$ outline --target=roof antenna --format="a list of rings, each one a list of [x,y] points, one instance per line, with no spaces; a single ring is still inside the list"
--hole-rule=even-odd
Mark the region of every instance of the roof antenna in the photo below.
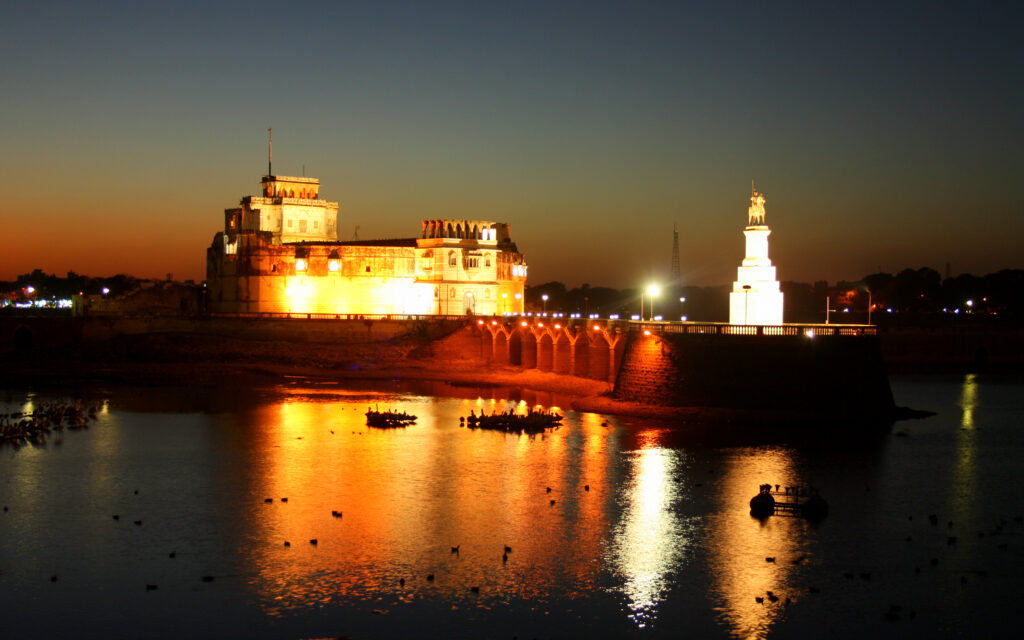
[[[268,155],[268,176],[273,176],[272,167],[272,127],[268,129],[269,138]]]
[[[359,229],[359,225],[355,225],[354,230],[352,241],[358,241],[359,239],[358,233]]]

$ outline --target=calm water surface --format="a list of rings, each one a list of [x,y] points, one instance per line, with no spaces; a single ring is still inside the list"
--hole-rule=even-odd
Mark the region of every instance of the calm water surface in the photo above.
[[[559,405],[560,398],[511,390],[416,386],[343,388],[300,381],[270,390],[87,388],[68,395],[22,390],[0,391],[0,411],[20,410],[48,400],[84,398],[104,403],[97,423],[42,447],[0,450],[0,578],[0,635],[11,637],[499,637],[756,637],[969,636],[1013,630],[1024,566],[1024,429],[1024,379],[970,376],[895,378],[897,403],[938,412],[933,418],[896,424],[892,433],[870,438],[850,429],[829,442],[754,444],[716,436],[729,425],[678,425],[568,411],[564,427],[541,438],[461,429],[458,418],[472,411]],[[830,502],[831,514],[819,524],[777,516],[762,522],[749,516],[747,503],[760,483],[816,485]],[[420,421],[405,430],[366,428],[363,413],[370,403],[416,414]]]

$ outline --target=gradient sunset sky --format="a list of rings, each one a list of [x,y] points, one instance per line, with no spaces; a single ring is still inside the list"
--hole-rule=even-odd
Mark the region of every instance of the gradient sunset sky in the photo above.
[[[868,273],[924,266],[980,275],[1003,268],[1024,268],[1024,48],[1022,3],[644,3],[555,2],[471,3],[82,3],[22,2],[7,7],[0,25],[3,198],[0,280],[39,268],[49,272],[203,279],[206,247],[223,224],[222,211],[256,190],[266,167],[266,128],[274,127],[274,173],[320,177],[322,197],[341,202],[341,239],[363,239],[417,236],[422,218],[455,217],[507,221],[530,266],[530,281],[632,287],[668,274],[673,222],[679,227],[682,271],[687,284],[725,284],[741,261],[751,178],[766,195],[772,255],[781,280],[856,279]]]

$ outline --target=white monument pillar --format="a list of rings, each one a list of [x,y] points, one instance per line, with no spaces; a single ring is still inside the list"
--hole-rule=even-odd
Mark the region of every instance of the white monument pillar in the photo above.
[[[748,225],[743,232],[746,238],[746,256],[737,271],[737,279],[730,294],[730,308],[729,323],[735,325],[781,325],[783,321],[783,297],[776,276],[776,271],[768,256],[768,237],[771,232],[765,221],[764,196],[755,190],[752,183],[751,203],[748,212]]]

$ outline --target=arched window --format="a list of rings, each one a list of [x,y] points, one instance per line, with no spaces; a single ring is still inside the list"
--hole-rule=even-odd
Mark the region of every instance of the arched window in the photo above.
[[[490,267],[491,265],[491,260],[489,255],[488,254],[485,258],[485,267]]]
[[[448,265],[451,267],[457,267],[457,256],[455,251],[449,251],[448,258]]]
[[[451,223],[448,223],[446,231],[445,237],[451,238],[454,237],[453,230]]]

